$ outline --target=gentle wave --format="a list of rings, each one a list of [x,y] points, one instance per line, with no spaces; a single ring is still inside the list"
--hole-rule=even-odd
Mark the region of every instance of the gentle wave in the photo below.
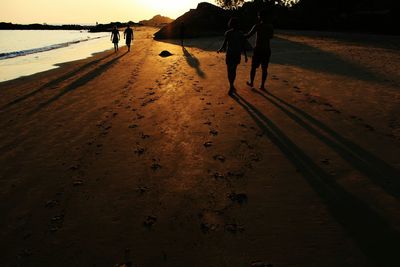
[[[71,45],[97,39],[104,38],[105,37],[92,37],[94,38],[89,38],[80,40],[62,43],[43,47],[39,48],[10,52],[4,53],[0,53],[0,60],[8,59],[37,53],[44,52],[56,49],[63,48],[67,47]]]

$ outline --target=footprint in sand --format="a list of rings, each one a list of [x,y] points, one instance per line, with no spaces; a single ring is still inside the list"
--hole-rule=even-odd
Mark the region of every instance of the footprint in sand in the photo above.
[[[249,143],[247,140],[240,140],[241,143],[247,146],[248,149],[253,149],[255,148],[251,145]]]
[[[274,267],[273,264],[271,264],[264,262],[258,261],[253,262],[251,263],[251,267]]]
[[[260,156],[255,153],[251,153],[248,157],[249,160],[253,162],[257,162],[261,161],[261,160]]]
[[[143,223],[143,226],[149,229],[153,226],[154,226],[157,221],[157,217],[153,216],[148,216]]]
[[[364,127],[369,130],[371,131],[375,131],[375,128],[370,125],[366,124],[364,124]]]
[[[73,186],[75,187],[79,187],[84,185],[84,181],[82,180],[76,180],[73,182]]]
[[[154,171],[156,171],[162,168],[162,166],[157,162],[153,162],[153,163],[150,168]]]
[[[213,142],[212,141],[208,141],[203,144],[204,146],[204,147],[208,148],[213,146]]]
[[[214,136],[217,136],[219,133],[217,130],[213,129],[211,131],[210,129],[210,134]]]
[[[248,198],[246,194],[242,193],[237,194],[233,192],[234,193],[229,194],[228,197],[231,201],[237,203],[241,205],[246,204],[248,202]]]
[[[230,177],[233,178],[243,178],[245,176],[245,172],[243,171],[230,171],[226,174]]]
[[[114,267],[133,267],[134,266],[133,263],[128,261],[129,262],[121,263],[114,265]]]
[[[212,174],[212,177],[216,179],[217,180],[223,180],[225,179],[225,175],[218,172],[214,172],[216,173]]]
[[[144,154],[146,150],[144,150],[146,149],[140,146],[138,146],[134,151],[134,153],[140,156]]]
[[[227,160],[226,159],[223,155],[216,155],[212,157],[214,158],[212,159],[219,161],[223,163]]]
[[[45,207],[46,208],[50,209],[55,207],[60,203],[56,200],[50,200],[46,202]]]
[[[146,186],[138,186],[137,190],[138,190],[141,195],[143,195],[143,194],[148,192],[149,190],[150,192],[150,188]]]
[[[231,233],[234,234],[240,233],[245,231],[245,229],[243,225],[235,224],[226,224],[224,228],[226,229],[224,230]]]
[[[324,159],[320,161],[322,163],[326,165],[330,165],[330,159]]]
[[[52,217],[51,221],[50,222],[50,230],[51,232],[55,232],[62,228],[64,220],[64,215],[63,214],[56,216]]]
[[[143,139],[149,139],[150,137],[150,135],[145,134],[142,132],[141,134],[140,132],[140,137]]]

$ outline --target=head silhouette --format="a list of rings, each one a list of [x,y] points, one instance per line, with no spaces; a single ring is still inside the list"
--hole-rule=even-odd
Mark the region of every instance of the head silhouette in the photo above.
[[[268,9],[264,9],[258,12],[258,17],[260,21],[264,22],[268,22],[270,15],[269,17],[269,12],[266,10]]]
[[[228,27],[231,29],[238,29],[239,25],[239,21],[238,18],[234,17],[233,17],[229,20],[228,25]]]

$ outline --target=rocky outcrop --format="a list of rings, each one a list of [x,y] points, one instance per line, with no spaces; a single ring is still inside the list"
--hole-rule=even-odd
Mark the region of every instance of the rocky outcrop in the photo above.
[[[230,13],[223,9],[209,3],[199,3],[196,9],[192,9],[171,23],[165,26],[153,36],[156,39],[170,39],[179,38],[180,36],[182,25],[184,25],[184,30],[185,38],[191,38],[205,36],[215,35],[219,35],[226,31],[227,27],[227,23],[230,17]]]

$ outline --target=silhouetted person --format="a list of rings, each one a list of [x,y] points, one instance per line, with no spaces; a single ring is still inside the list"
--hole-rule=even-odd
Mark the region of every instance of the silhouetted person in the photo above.
[[[239,23],[237,18],[231,18],[228,25],[229,29],[225,34],[225,39],[221,47],[218,52],[226,51],[226,61],[228,74],[228,78],[230,85],[229,94],[231,95],[236,92],[234,84],[236,77],[236,73],[237,67],[241,60],[241,52],[244,52],[245,58],[245,62],[247,62],[247,57],[245,43],[246,45],[246,40],[244,34],[238,30]]]
[[[128,52],[130,51],[131,43],[133,42],[134,36],[133,30],[130,26],[129,23],[128,25],[124,32],[124,39],[126,40],[126,44],[128,48]]]
[[[182,22],[180,26],[180,36],[181,44],[182,48],[184,45],[185,33],[186,27],[185,29],[185,24]]]
[[[114,49],[116,53],[118,50],[118,44],[120,39],[120,35],[118,30],[116,26],[114,26],[114,30],[113,28],[111,35],[111,39],[114,45]]]
[[[262,69],[262,79],[260,89],[265,91],[265,83],[267,79],[268,73],[268,67],[271,55],[270,40],[273,36],[273,26],[269,22],[269,17],[267,11],[263,10],[258,13],[258,23],[254,25],[250,32],[246,34],[246,38],[249,38],[255,34],[256,34],[256,43],[253,51],[252,64],[250,75],[250,81],[246,82],[249,86],[253,87],[257,68],[261,65]]]

